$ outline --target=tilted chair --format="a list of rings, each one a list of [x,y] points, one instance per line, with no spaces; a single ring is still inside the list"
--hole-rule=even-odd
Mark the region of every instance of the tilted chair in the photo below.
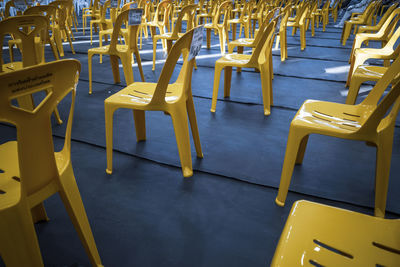
[[[301,164],[303,159],[309,135],[313,133],[347,139],[364,141],[377,147],[375,186],[375,216],[384,217],[386,204],[386,199],[388,187],[393,140],[394,128],[400,105],[400,84],[395,85],[383,99],[379,102],[388,85],[396,78],[399,73],[400,67],[400,58],[398,58],[386,72],[363,101],[357,105],[349,105],[329,102],[310,100],[305,101],[298,111],[291,123],[289,133],[278,194],[276,201],[278,205],[283,206],[285,202],[295,163]],[[391,107],[390,113],[386,114]]]
[[[6,265],[11,267],[30,266],[43,266],[41,255],[33,223],[40,220],[48,220],[43,204],[45,200],[58,192],[80,238],[93,266],[101,266],[101,262],[82,201],[73,172],[71,161],[71,132],[76,90],[80,69],[80,63],[76,60],[61,60],[6,73],[0,74],[0,78],[3,85],[0,91],[0,120],[15,125],[17,130],[17,141],[10,141],[0,145],[0,229],[0,253]],[[57,104],[67,95],[72,95],[72,100],[63,149],[59,152],[54,152],[52,130],[50,117]],[[14,106],[10,100],[47,90],[51,91],[33,111]]]
[[[137,44],[138,33],[139,25],[128,25],[127,27],[129,31],[128,36],[130,37],[126,41],[126,45],[119,45],[117,44],[120,33],[121,26],[128,21],[129,13],[130,9],[127,9],[118,15],[114,26],[114,30],[111,39],[110,44],[108,45],[96,48],[92,48],[88,50],[89,85],[89,94],[93,93],[92,92],[92,58],[94,54],[105,55],[109,55],[110,59],[111,67],[113,72],[114,82],[119,84],[120,80],[119,67],[118,62],[118,58],[120,59],[122,64],[125,78],[127,85],[128,85],[134,82],[133,72],[132,67],[132,53],[134,53],[140,73],[142,81],[145,81],[139,51]]]
[[[270,115],[270,106],[272,103],[272,83],[270,57],[271,56],[272,42],[271,42],[275,28],[275,21],[272,21],[267,27],[263,28],[263,32],[258,32],[257,37],[257,42],[252,54],[251,55],[237,54],[227,54],[216,61],[215,68],[213,92],[211,108],[211,112],[215,112],[217,102],[221,71],[224,70],[224,97],[229,97],[230,93],[232,67],[249,68],[255,68],[260,69],[262,96],[263,94],[264,115]]]
[[[113,115],[116,109],[122,108],[133,109],[134,115],[137,141],[142,141],[146,139],[145,115],[144,111],[163,111],[171,116],[175,132],[182,169],[183,177],[189,177],[193,175],[190,142],[188,124],[188,116],[198,158],[202,158],[203,154],[201,148],[191,88],[191,81],[194,59],[188,61],[188,55],[191,44],[193,32],[199,28],[195,28],[188,32],[175,42],[167,58],[157,83],[146,83],[136,82],[123,89],[105,100],[105,120],[106,136],[107,166],[106,173],[112,174],[113,129]],[[183,65],[175,83],[169,84],[172,75],[177,61],[182,54],[183,56]]]
[[[343,267],[358,266],[397,266],[400,261],[400,219],[385,219],[308,201],[302,200],[294,203],[282,233],[272,261],[271,267],[311,266],[339,266]]]

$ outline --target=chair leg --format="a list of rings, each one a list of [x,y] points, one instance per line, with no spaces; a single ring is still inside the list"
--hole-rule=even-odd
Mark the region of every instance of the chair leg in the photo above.
[[[304,158],[305,152],[309,137],[309,135],[305,135],[307,136],[304,136],[300,143],[299,149],[297,155],[295,164],[302,164]]]
[[[58,52],[59,50],[60,57],[64,57],[63,43],[62,42],[61,38],[61,34],[60,30],[55,30],[54,33],[55,41],[57,46]]]
[[[315,17],[313,16],[311,20],[311,27],[312,37],[316,36],[315,35]]]
[[[54,40],[50,39],[49,38],[49,43],[52,50],[53,55],[55,59],[55,60],[59,60],[59,57],[56,45]]]
[[[352,26],[352,24],[347,22],[345,22],[345,23],[342,34],[342,45],[345,46],[348,38],[349,38]]]
[[[71,38],[67,30],[65,30],[65,33],[69,42],[72,53],[75,54],[74,48],[72,42]]]
[[[216,64],[215,67],[214,79],[213,90],[212,103],[211,108],[211,112],[215,112],[216,108],[219,87],[220,79],[221,72],[223,68],[221,65]]]
[[[207,27],[206,32],[207,48],[208,49],[212,48],[211,47],[211,29],[208,29]]]
[[[389,180],[391,160],[393,140],[393,135],[394,127],[390,131],[379,136],[379,140],[377,148],[376,157],[376,165],[375,188],[375,216],[384,218],[385,212]]]
[[[134,121],[135,125],[136,135],[137,142],[146,140],[146,132],[145,115],[145,111],[141,110],[133,110]]]
[[[9,208],[1,212],[0,229],[0,246],[1,256],[6,266],[14,267],[25,266],[43,266],[42,258],[36,234],[31,215],[26,199],[23,196],[19,203],[15,206]]]
[[[229,97],[230,95],[231,81],[232,71],[232,67],[230,66],[225,66],[224,71],[224,97]]]
[[[244,48],[243,46],[238,46],[237,49],[237,53],[239,54],[243,54]],[[240,73],[241,72],[241,68],[239,67],[237,67],[236,70],[237,73]]]
[[[118,57],[114,55],[110,55],[110,62],[113,74],[114,82],[116,83],[120,83],[120,77],[119,70]]]
[[[88,67],[89,83],[89,94],[92,94],[92,58],[93,54],[89,52],[88,55]]]
[[[270,72],[269,68],[268,63],[264,63],[266,64],[262,64],[258,67],[260,68],[261,84],[262,93],[264,110],[264,115],[267,116],[271,113],[270,109],[272,97],[272,86]]]
[[[32,219],[34,223],[40,222],[43,221],[49,221],[49,219],[46,212],[44,205],[44,203],[42,202],[31,209]]]
[[[132,56],[129,52],[129,54],[125,54],[121,55],[120,59],[123,67],[123,70],[126,83],[128,85],[134,82],[133,72],[132,67]]]
[[[282,171],[280,183],[277,197],[275,201],[278,206],[284,206],[288,191],[293,172],[294,166],[298,157],[300,146],[302,139],[307,135],[305,134],[299,133],[299,131],[291,125],[288,138],[284,161]]]
[[[157,40],[154,35],[152,39],[153,41],[153,62],[152,71],[155,71],[155,68],[156,54]]]
[[[190,90],[186,104],[186,106],[188,114],[192,134],[196,150],[197,157],[199,158],[203,158],[203,154],[202,152],[199,134],[197,121],[196,117],[195,110],[192,94]]]
[[[357,102],[356,101],[361,84],[365,81],[364,80],[357,77],[353,77],[351,80],[346,101],[345,103],[349,105],[353,105]]]
[[[102,39],[103,36],[100,32],[99,34],[99,47],[102,47],[102,41],[103,37]],[[102,54],[100,54],[99,57],[100,57],[99,62],[101,65],[103,63],[102,58]]]
[[[306,34],[305,25],[301,25],[300,28],[300,33],[301,37],[300,35],[301,43],[301,50],[304,50],[306,47]]]
[[[105,124],[106,144],[106,148],[107,164],[106,173],[108,174],[112,174],[113,164],[113,116],[116,109],[111,105],[105,102],[104,104],[105,116]]]
[[[63,174],[59,179],[60,189],[59,193],[65,207],[83,245],[88,255],[92,265],[96,266],[101,265],[101,261],[95,242],[88,219],[85,210],[76,182],[71,163],[69,165]]]
[[[187,112],[186,110],[180,110],[176,109],[178,110],[173,110],[169,111],[171,116],[174,128],[181,164],[183,176],[186,177],[191,177],[193,174],[192,166],[191,153],[189,133],[188,123]]]
[[[134,52],[136,59],[139,70],[141,76],[142,82],[145,82],[145,79],[143,70],[141,62],[141,58],[139,53],[138,51],[134,51]]]
[[[279,34],[276,38],[275,43],[275,48],[273,49],[279,49],[280,37],[280,36]]]

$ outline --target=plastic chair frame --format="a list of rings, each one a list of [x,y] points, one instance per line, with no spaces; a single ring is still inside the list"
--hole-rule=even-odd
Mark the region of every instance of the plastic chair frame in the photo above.
[[[54,194],[59,193],[62,200],[80,238],[92,264],[97,267],[102,265],[75,179],[71,163],[71,132],[76,90],[80,69],[80,63],[76,60],[62,60],[0,74],[4,86],[0,92],[0,120],[15,125],[17,129],[17,141],[11,141],[0,145],[1,168],[5,171],[0,175],[8,180],[1,179],[1,190],[5,193],[0,195],[0,210],[1,216],[0,227],[9,231],[0,231],[0,253],[7,266],[43,266],[42,260],[33,222],[48,219],[42,202]],[[59,102],[68,94],[72,95],[72,100],[66,132],[64,146],[60,152],[54,152],[51,122],[50,117]],[[30,95],[41,90],[52,90],[33,111],[14,107],[11,103],[11,99]],[[43,83],[36,85],[34,80],[28,81],[24,90],[20,90],[18,81],[23,80],[28,77],[43,77],[44,73],[46,78],[41,78]]]
[[[299,266],[300,262],[302,266],[341,266],[345,267],[356,266],[396,266],[400,261],[399,250],[400,219],[385,219],[308,201],[301,200],[294,203],[290,212],[272,260],[271,267],[284,266]]]
[[[175,132],[179,155],[182,167],[182,172],[184,177],[189,177],[193,175],[188,125],[188,116],[198,158],[202,158],[203,154],[201,148],[191,88],[191,81],[194,59],[188,61],[188,57],[194,29],[192,29],[174,43],[164,65],[157,83],[134,83],[123,89],[105,100],[105,118],[106,136],[107,166],[106,173],[112,174],[113,129],[113,115],[115,111],[120,108],[124,108],[133,109],[137,141],[144,141],[146,138],[145,111],[162,111],[171,116]],[[183,58],[183,65],[175,83],[169,84],[172,75],[174,71],[174,67],[182,54]],[[143,92],[136,95],[136,91]]]
[[[144,82],[145,80],[140,57],[139,50],[137,46],[138,33],[139,25],[133,25],[127,26],[129,30],[128,37],[126,41],[126,45],[117,45],[118,39],[120,32],[122,24],[128,20],[129,12],[129,8],[119,14],[116,20],[114,27],[113,33],[111,39],[110,44],[106,46],[95,48],[88,49],[89,86],[89,94],[93,93],[92,92],[92,58],[94,54],[105,55],[109,55],[110,59],[111,67],[113,72],[114,82],[119,84],[120,80],[119,67],[118,62],[118,58],[120,58],[123,68],[126,83],[128,85],[134,82],[133,72],[132,67],[132,53],[134,54],[137,62],[142,81]]]
[[[263,31],[258,33],[255,42],[257,42],[255,47],[251,55],[233,54],[228,54],[216,61],[215,68],[213,91],[211,108],[210,112],[216,112],[216,107],[221,73],[224,69],[224,97],[229,97],[231,84],[232,67],[249,68],[255,68],[260,69],[262,96],[263,94],[264,115],[267,116],[271,114],[270,107],[273,103],[272,88],[272,72],[270,68],[272,68],[270,57],[272,56],[271,52],[272,46],[272,40],[275,28],[275,21],[272,21],[267,27],[263,27]]]
[[[309,135],[313,133],[351,140],[358,140],[365,141],[367,144],[376,146],[377,150],[375,185],[375,216],[384,217],[389,179],[391,156],[395,122],[400,106],[400,83],[396,84],[381,101],[379,101],[389,84],[398,76],[400,68],[400,58],[398,58],[376,84],[372,90],[364,100],[359,105],[350,105],[319,101],[309,100],[305,101],[291,122],[288,139],[282,171],[280,184],[276,201],[279,206],[283,206],[285,202],[293,171],[294,165],[302,163]]]

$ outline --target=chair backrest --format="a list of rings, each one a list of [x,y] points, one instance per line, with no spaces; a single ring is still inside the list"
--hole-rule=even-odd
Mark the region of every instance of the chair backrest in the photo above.
[[[49,4],[49,5],[57,7],[57,24],[60,28],[61,29],[65,29],[66,27],[67,11],[67,7],[68,3],[66,1],[58,0],[50,3]]]
[[[193,33],[196,29],[200,28],[203,26],[198,26],[187,32],[179,39],[175,42],[171,49],[169,53],[158,80],[156,88],[152,99],[150,103],[156,105],[161,104],[165,104],[165,99],[167,88],[171,78],[177,62],[181,55],[182,55],[184,61],[178,77],[175,83],[181,83],[185,87],[181,94],[187,94],[189,89],[191,91],[191,82],[192,72],[194,64],[194,58],[188,61],[188,57],[192,41]]]
[[[187,18],[187,23],[186,32],[192,29],[193,27],[195,15],[197,7],[197,5],[196,4],[192,4],[184,7],[182,9],[179,13],[179,15],[176,21],[176,23],[173,29],[171,38],[172,37],[173,38],[179,39],[178,34],[182,32],[182,21],[184,17]]]
[[[65,142],[63,151],[68,158],[70,155],[70,144],[72,121],[76,86],[78,81],[80,69],[80,65],[79,61],[72,59],[67,60],[61,60],[0,74],[0,79],[2,82],[2,87],[0,91],[0,121],[8,122],[15,125],[17,129],[17,136],[18,146],[20,177],[28,195],[33,193],[47,184],[58,175],[53,146],[51,122],[51,115],[59,102],[70,92],[72,92],[72,100],[69,118],[66,131]],[[42,101],[33,111],[25,110],[14,106],[11,100],[16,98],[33,94],[40,91],[44,91],[48,93]]]
[[[127,25],[128,19],[129,19],[129,11],[132,10],[136,10],[134,9],[126,9],[120,13],[116,19],[114,26],[114,29],[112,33],[110,44],[110,51],[115,52],[116,52],[118,40],[120,34],[120,30],[123,24],[126,24],[127,26],[128,32],[128,39],[126,40],[126,44],[131,51],[138,51],[137,44],[138,33],[139,25],[131,25]]]
[[[215,15],[213,18],[212,23],[214,27],[217,27],[217,25],[222,25],[226,27],[229,19],[232,7],[232,2],[230,1],[223,1],[218,7]],[[223,16],[223,19],[222,23],[219,23],[221,18],[221,16]]]
[[[283,15],[279,26],[280,28],[279,32],[281,33],[285,33],[283,32],[286,31],[287,26],[287,22],[290,15],[291,7],[290,5],[286,5],[284,9],[281,11],[282,15]]]
[[[375,110],[373,111],[359,130],[359,132],[371,133],[380,130],[386,129],[387,127],[394,126],[397,115],[399,111],[400,105],[400,83],[394,84],[390,91],[386,94],[380,102],[379,101],[387,88],[396,79],[400,72],[400,57],[398,57],[388,69],[382,77],[376,84],[366,98],[359,105],[367,105],[376,106]],[[390,108],[392,107],[391,111],[384,117]]]
[[[396,8],[398,4],[399,3],[395,3],[390,6],[381,18],[377,25],[375,25],[379,28],[380,28],[385,24],[388,19],[393,17],[393,12]]]
[[[47,37],[48,33],[48,20],[45,16],[31,15],[23,16],[10,17],[0,22],[0,40],[4,41],[4,37],[7,35],[12,35],[14,39],[20,39],[22,48],[22,61],[24,67],[35,65],[41,63],[43,51],[37,51],[37,45],[35,45],[35,37],[39,36],[41,38],[42,42],[41,41],[42,47],[39,49],[44,49],[44,43]],[[0,46],[0,56],[1,58],[3,48],[4,47]],[[0,73],[2,70],[2,60],[0,60]]]
[[[45,16],[48,20],[48,28],[49,30],[51,29],[50,22],[54,25],[56,21],[56,17],[57,7],[52,6],[48,5],[45,5],[41,6],[33,6],[25,10],[23,14],[26,15],[38,15]],[[50,39],[49,31],[47,31],[46,37],[47,43]]]
[[[169,20],[170,14],[172,7],[172,2],[169,0],[164,0],[158,4],[154,15],[153,22],[159,24],[163,26],[165,26],[170,23]],[[159,16],[162,15],[163,19],[163,22],[159,21]]]
[[[262,50],[264,45],[271,45],[270,41],[273,35],[275,28],[276,21],[272,19],[271,23],[266,21],[267,26],[262,28],[262,30],[260,26],[260,29],[257,35],[255,46],[250,59],[249,64],[250,62],[255,64],[259,59]]]

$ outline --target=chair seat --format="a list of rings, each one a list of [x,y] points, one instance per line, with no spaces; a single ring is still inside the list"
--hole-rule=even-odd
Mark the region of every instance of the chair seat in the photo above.
[[[363,79],[365,79],[369,81],[376,81],[380,79],[388,69],[387,67],[375,66],[366,65],[362,65],[358,67],[353,75],[357,76]]]
[[[391,59],[391,57],[394,51],[390,48],[383,48],[379,49],[369,48],[360,48],[362,49],[357,49],[355,50],[355,54],[358,55],[365,54],[370,55],[370,59],[371,58]]]
[[[312,129],[313,133],[328,135],[333,136],[338,136],[351,139],[349,135],[356,132],[363,124],[374,110],[377,106],[361,105],[349,105],[337,103],[311,100],[306,100],[297,113],[291,124],[293,126],[303,127],[308,129]]]
[[[98,47],[89,49],[88,52],[98,54],[107,54],[109,53],[109,49],[110,45],[106,45],[104,46]],[[117,52],[119,52],[124,53],[128,51],[128,47],[125,45],[116,45]]]
[[[241,20],[239,19],[232,19],[227,21],[229,22],[227,23],[235,23],[236,24],[241,23]]]
[[[7,194],[0,194],[0,210],[5,208],[9,206],[15,205],[19,200],[21,191],[20,182],[20,174],[18,160],[18,145],[16,141],[10,141],[0,145],[0,158],[2,159],[0,165],[0,169],[4,171],[4,173],[0,173],[0,190],[5,192],[8,194],[3,200],[1,196],[5,195]],[[70,161],[66,154],[62,152],[54,152],[58,171],[61,176]]]
[[[219,64],[227,65],[235,67],[243,67],[248,64],[251,57],[251,55],[241,54],[227,54],[218,59],[216,63]]]
[[[105,100],[105,104],[112,104],[120,106],[122,108],[136,108],[142,106],[148,105],[152,98],[157,85],[157,83],[151,83],[135,82],[113,95],[109,97]],[[165,101],[170,104],[178,100],[180,95],[183,88],[183,85],[179,83],[175,83],[173,84],[169,84],[166,94]],[[145,108],[148,109],[148,107]]]
[[[9,207],[16,205],[20,201],[21,193],[21,185],[19,181],[19,171],[18,158],[17,141],[11,141],[0,145],[0,156],[1,160],[0,165],[0,169],[4,172],[0,172],[0,210],[3,210]]]
[[[2,71],[4,72],[8,72],[21,69],[23,68],[23,63],[19,61],[20,62],[13,62],[5,64],[2,65]]]
[[[400,259],[400,221],[394,220],[384,219],[312,202],[302,200],[295,203],[293,207],[282,234],[271,266],[315,266],[310,262],[316,262],[320,266],[398,266]],[[305,265],[299,264],[303,262]]]
[[[254,43],[254,39],[252,38],[241,38],[230,42],[229,45],[238,46],[243,46],[250,47],[254,46],[253,43]]]

